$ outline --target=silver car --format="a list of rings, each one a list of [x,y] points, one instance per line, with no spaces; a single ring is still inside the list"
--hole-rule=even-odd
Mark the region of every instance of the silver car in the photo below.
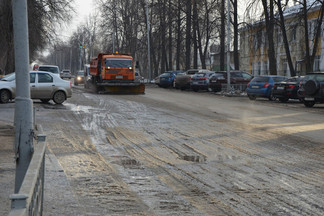
[[[72,97],[72,82],[63,80],[58,76],[50,72],[38,71],[30,71],[30,87],[31,99],[39,99],[43,102],[46,103],[52,100],[57,104],[61,104],[68,98]],[[7,103],[16,97],[16,90],[15,73],[7,75],[0,81],[0,103]]]

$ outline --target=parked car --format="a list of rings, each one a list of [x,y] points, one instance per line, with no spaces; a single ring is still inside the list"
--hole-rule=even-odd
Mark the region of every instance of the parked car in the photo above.
[[[72,82],[63,80],[58,76],[54,75],[53,73],[41,71],[30,71],[30,87],[31,99],[39,99],[43,102],[46,103],[52,99],[56,104],[61,104],[68,98],[72,97]],[[15,73],[11,73],[3,78],[0,82],[0,103],[7,103],[16,97],[16,90]]]
[[[178,73],[182,73],[184,71],[166,71],[166,72],[160,75],[159,78],[159,86],[162,87],[168,87],[172,86],[172,85],[174,81],[174,79]]]
[[[285,76],[258,76],[256,77],[255,77],[248,83],[246,91],[248,96],[250,100],[254,100],[258,97],[264,97],[269,99],[270,100],[276,100],[276,97],[273,96],[272,91],[273,86],[275,82],[280,82],[288,78],[284,77]]]
[[[160,75],[154,78],[154,83],[160,87]]]
[[[299,84],[303,77],[302,76],[298,76],[296,77],[292,77],[288,79],[274,84],[272,91],[273,96],[279,99],[280,102],[286,102],[290,99],[299,99],[297,92],[299,88]]]
[[[74,79],[74,85],[76,85],[76,86],[80,84],[84,84],[84,71],[78,71]]]
[[[52,65],[40,65],[38,68],[39,71],[45,71],[50,72],[55,74],[60,75],[60,71],[58,66]]]
[[[190,81],[194,75],[195,74],[200,70],[198,69],[190,69],[182,73],[178,73],[175,78],[174,81],[174,87],[177,89],[181,88],[179,89],[183,90],[191,88],[190,87]]]
[[[72,78],[72,74],[71,74],[70,70],[64,69],[63,71],[62,69],[61,76],[62,79],[66,78],[71,79]]]
[[[324,103],[324,72],[313,72],[315,73],[310,73],[306,75],[302,81],[300,83],[300,87],[298,91],[298,95],[301,99],[306,107],[312,107],[317,103]]]
[[[245,91],[247,84],[251,81],[253,77],[251,74],[241,71],[230,71],[230,83],[234,88],[235,89],[239,89],[243,91]],[[227,84],[227,72],[225,71],[219,71],[221,72],[217,72],[210,78],[209,87],[210,91],[217,92],[221,91],[222,90],[222,86]]]
[[[192,90],[198,92],[196,91],[203,90],[208,90],[209,80],[212,75],[216,73],[215,72],[206,70],[201,70],[193,76],[190,83]]]

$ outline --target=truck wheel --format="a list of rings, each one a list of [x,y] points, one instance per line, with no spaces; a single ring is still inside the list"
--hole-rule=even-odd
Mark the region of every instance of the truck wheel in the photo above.
[[[1,90],[0,93],[0,103],[8,103],[10,99],[11,95],[10,97],[10,92],[7,90]]]
[[[62,104],[66,99],[65,93],[62,91],[58,91],[54,93],[53,100],[56,104]]]

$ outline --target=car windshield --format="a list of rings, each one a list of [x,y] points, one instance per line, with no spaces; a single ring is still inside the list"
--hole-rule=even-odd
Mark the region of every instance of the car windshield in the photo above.
[[[56,67],[42,66],[40,66],[39,69],[39,71],[45,71],[55,73],[59,73],[58,68]]]
[[[15,73],[10,73],[12,74],[9,74],[5,76],[0,80],[2,81],[8,81],[9,82],[15,80]]]
[[[276,82],[280,82],[285,80],[287,78],[285,77],[273,77],[273,80]]]
[[[105,67],[132,67],[132,60],[130,59],[121,59],[115,58],[117,59],[105,59]]]
[[[171,76],[172,73],[170,72],[166,72],[160,75],[161,76]]]
[[[254,78],[253,78],[252,82],[260,83],[267,82],[269,81],[269,77],[256,77]]]
[[[83,76],[84,75],[84,71],[79,71],[77,75],[79,76]]]
[[[192,75],[197,73],[197,71],[187,71],[187,74]]]
[[[308,80],[314,80],[322,82],[324,81],[324,74],[309,74],[308,76],[307,74],[303,80],[307,81]]]
[[[194,77],[204,77],[208,75],[205,73],[198,73],[194,75],[196,76]]]

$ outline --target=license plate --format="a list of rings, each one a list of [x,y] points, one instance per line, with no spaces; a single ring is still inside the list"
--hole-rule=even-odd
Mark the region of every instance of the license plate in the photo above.
[[[214,83],[218,82],[215,80],[210,81],[213,83]]]
[[[118,76],[117,74],[116,79],[123,79],[123,76],[119,75]]]
[[[260,87],[258,86],[251,86],[251,88],[258,89]]]
[[[314,101],[314,98],[305,97],[304,100],[307,101]]]
[[[199,83],[197,82],[193,82],[194,85],[197,85]]]
[[[280,87],[280,86],[276,88],[279,90],[283,90],[284,88],[285,87]]]

